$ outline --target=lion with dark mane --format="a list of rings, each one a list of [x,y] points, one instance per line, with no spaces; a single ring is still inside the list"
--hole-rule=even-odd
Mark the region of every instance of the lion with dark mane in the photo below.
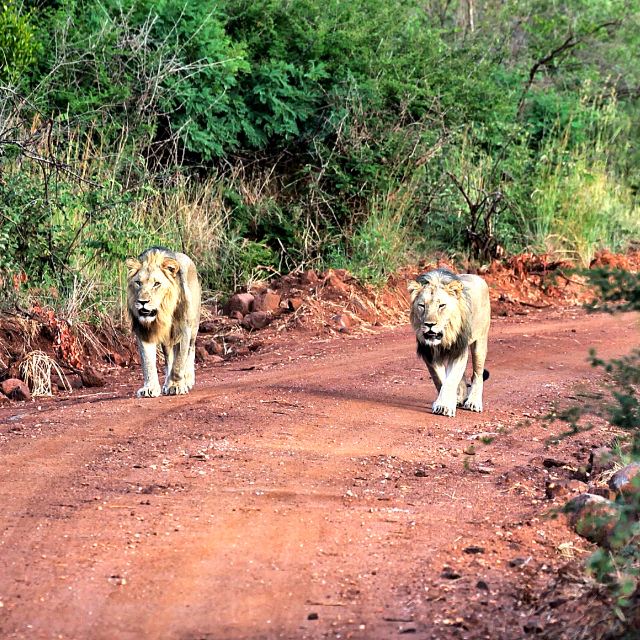
[[[143,374],[143,385],[137,392],[137,397],[154,397],[161,394],[176,395],[188,393],[195,383],[195,343],[199,325],[201,297],[201,290],[195,265],[187,255],[160,247],[150,247],[137,258],[130,258],[125,262],[128,270],[127,305],[139,351]],[[157,344],[161,346],[165,360],[165,383],[160,387],[156,365]]]
[[[408,285],[411,301],[411,322],[417,339],[417,353],[424,361],[439,394],[433,405],[433,413],[454,417],[458,404],[466,409],[479,412],[483,411],[483,383],[489,374],[484,368],[487,351],[491,311],[488,286],[481,277],[471,274],[456,275],[445,269],[437,269],[421,275]],[[472,357],[473,373],[468,388],[464,377],[470,349]]]

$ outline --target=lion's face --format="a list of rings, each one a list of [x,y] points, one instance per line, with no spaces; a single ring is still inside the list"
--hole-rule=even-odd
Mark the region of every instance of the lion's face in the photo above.
[[[411,321],[418,340],[428,346],[433,347],[443,344],[446,348],[453,341],[460,331],[461,323],[461,311],[460,307],[463,288],[461,281],[456,280],[446,283],[436,280],[424,283],[416,282],[409,285],[412,300],[411,313]]]
[[[176,275],[179,269],[179,264],[173,259],[166,256],[152,254],[142,262],[132,258],[126,262],[129,270],[128,285],[128,304],[130,312],[144,326],[149,326],[157,320],[159,313],[161,316],[166,309],[168,303],[177,298]]]

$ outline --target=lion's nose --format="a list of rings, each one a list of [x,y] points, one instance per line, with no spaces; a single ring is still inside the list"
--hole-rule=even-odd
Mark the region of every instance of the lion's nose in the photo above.
[[[433,323],[427,322],[425,320],[424,325],[430,330],[434,327],[436,323]]]

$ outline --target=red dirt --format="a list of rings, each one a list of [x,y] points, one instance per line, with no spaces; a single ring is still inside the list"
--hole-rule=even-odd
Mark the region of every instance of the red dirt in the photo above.
[[[406,633],[421,639],[599,638],[611,625],[605,593],[584,577],[581,565],[593,547],[568,529],[563,517],[551,517],[563,499],[553,502],[544,497],[545,480],[574,477],[587,462],[591,446],[609,441],[614,431],[605,425],[548,447],[544,442],[562,428],[535,419],[559,401],[579,402],[580,394],[594,389],[600,375],[585,362],[589,346],[605,358],[621,355],[638,343],[638,315],[589,315],[573,309],[532,309],[527,316],[495,317],[491,337],[484,414],[460,411],[454,420],[430,414],[434,390],[414,352],[414,340],[407,326],[329,339],[295,332],[252,356],[198,369],[196,389],[187,397],[133,399],[140,371],[113,368],[107,387],[0,408],[0,638],[215,640],[220,639],[389,638]],[[567,464],[546,469],[542,460],[548,456]]]

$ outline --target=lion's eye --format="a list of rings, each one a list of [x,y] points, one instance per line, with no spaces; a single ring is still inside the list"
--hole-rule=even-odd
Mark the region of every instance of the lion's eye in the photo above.
[[[423,304],[418,304],[418,308],[421,312],[422,311],[425,309],[425,305]]]
[[[154,289],[160,287],[161,285],[161,283],[159,282],[155,282],[154,281],[153,286]]]
[[[134,283],[134,284],[138,289],[141,285],[141,282],[139,280],[135,280]]]
[[[440,304],[439,307],[440,310],[444,309],[446,306],[446,304],[442,303],[444,304]]]

